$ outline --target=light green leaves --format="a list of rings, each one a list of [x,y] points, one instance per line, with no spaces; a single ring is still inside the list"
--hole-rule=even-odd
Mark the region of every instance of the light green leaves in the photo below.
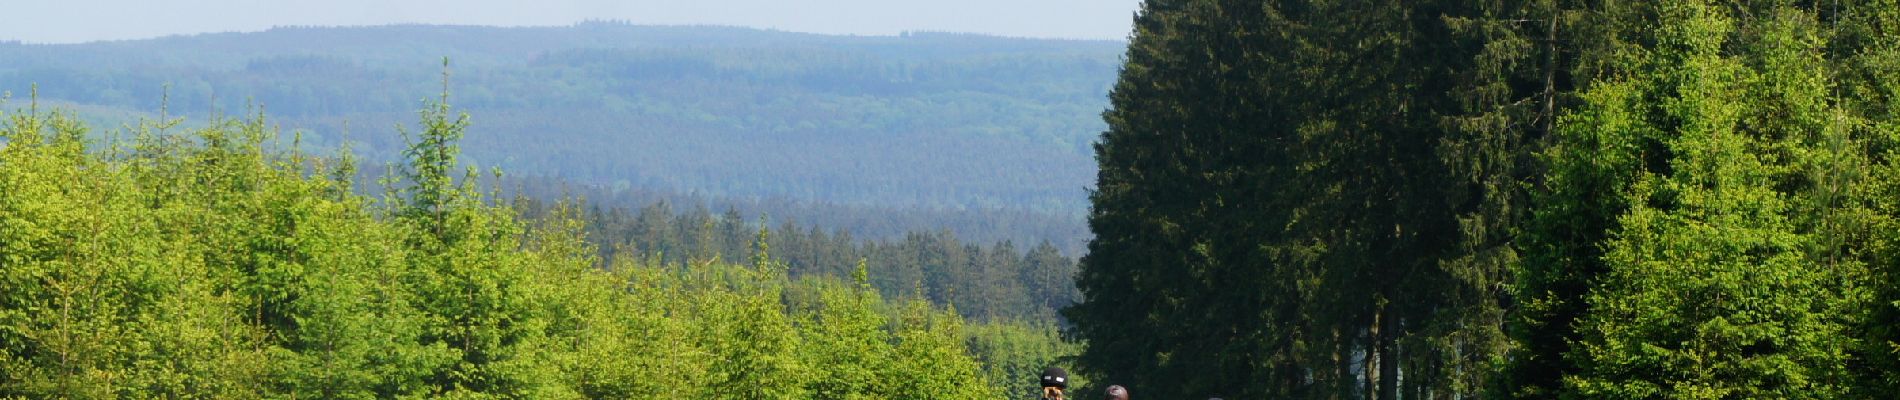
[[[0,129],[9,142],[0,152],[0,398],[732,398],[744,399],[887,398],[905,393],[987,398],[996,393],[966,349],[956,314],[915,303],[899,321],[862,276],[851,286],[838,277],[793,283],[762,246],[753,266],[698,261],[690,268],[624,257],[610,268],[600,263],[572,204],[539,219],[523,220],[509,207],[492,203],[466,178],[450,179],[464,118],[451,120],[446,105],[425,112],[424,133],[413,148],[409,182],[393,201],[380,204],[353,193],[317,159],[266,150],[272,132],[263,118],[216,121],[183,137],[145,133],[127,153],[85,151],[81,126],[60,115],[12,115]],[[812,284],[824,287],[819,304],[793,304],[786,287]]]

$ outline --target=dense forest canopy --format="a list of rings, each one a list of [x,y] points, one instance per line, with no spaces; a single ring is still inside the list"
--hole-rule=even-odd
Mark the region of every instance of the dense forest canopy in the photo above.
[[[0,138],[0,369],[0,397],[624,398],[983,398],[1030,393],[1027,376],[1080,350],[1057,336],[1058,310],[1076,301],[1073,255],[1082,241],[1077,216],[1088,141],[1120,44],[921,33],[894,37],[836,37],[741,29],[588,23],[564,28],[438,27],[306,28],[75,45],[0,44],[0,86],[14,94]],[[456,98],[471,114],[451,113],[445,97],[424,102],[422,125],[407,125],[443,54],[456,61]]]
[[[0,44],[0,85],[17,92],[42,84],[28,106],[0,118],[0,397],[647,398],[827,399],[1031,397],[1034,372],[1051,365],[1075,367],[1079,398],[1099,384],[1121,384],[1142,398],[1447,399],[1877,399],[1900,390],[1900,0],[1693,0],[1646,2],[1547,0],[1144,0],[1128,42],[1030,40],[947,34],[846,37],[709,27],[642,27],[603,21],[556,28],[433,27],[307,28],[60,46]],[[446,54],[463,61],[465,115],[428,98],[418,124],[396,135],[358,133],[405,121],[433,71],[415,63]],[[83,122],[137,121],[100,135]],[[1089,236],[1062,227],[1084,213]],[[275,111],[292,135],[247,104]]]
[[[213,34],[67,45],[0,44],[0,88],[22,98],[37,83],[42,100],[70,103],[88,119],[110,127],[131,117],[156,113],[165,97],[170,115],[203,116],[259,104],[287,128],[302,130],[304,145],[326,150],[345,140],[358,142],[357,152],[373,163],[395,160],[401,144],[387,135],[371,134],[408,119],[419,93],[431,93],[435,60],[447,55],[458,65],[457,98],[479,121],[465,146],[471,164],[504,167],[520,175],[558,176],[576,183],[693,193],[721,198],[781,198],[865,206],[1024,210],[1079,219],[1090,172],[1088,144],[1101,129],[1099,114],[1124,44],[1118,42],[1003,38],[964,34],[918,33],[885,37],[831,36],[721,27],[656,27],[592,21],[568,27],[504,28],[459,26],[289,27],[254,33]]]
[[[1077,276],[1084,302],[1066,311],[1085,347],[1079,370],[1157,398],[1435,399],[1440,398],[1609,399],[1891,398],[1900,385],[1900,149],[1900,5],[1891,0],[1789,1],[1500,1],[1148,0],[1144,2],[1096,152],[1100,168],[1088,223],[1094,234]]]
[[[1033,390],[1025,376],[1075,352],[1047,322],[1002,318],[967,324],[952,307],[939,307],[916,295],[885,294],[872,279],[884,273],[861,258],[825,268],[848,271],[846,275],[787,274],[799,267],[778,254],[798,247],[775,242],[772,229],[756,229],[742,250],[716,249],[676,261],[661,256],[601,258],[578,204],[496,199],[459,160],[457,145],[470,119],[434,102],[408,138],[403,164],[380,179],[388,191],[376,198],[357,193],[358,157],[348,151],[319,157],[296,149],[272,150],[281,133],[261,114],[199,122],[200,128],[181,128],[177,119],[138,125],[127,141],[88,146],[88,127],[67,112],[26,108],[0,117],[0,398],[634,398],[831,399],[1025,396]]]
[[[1076,302],[1079,296],[1073,287],[1074,261],[1049,242],[1017,244],[1009,241],[988,243],[968,242],[948,230],[912,232],[895,239],[862,239],[850,231],[825,229],[788,222],[774,224],[763,218],[750,219],[732,209],[716,215],[701,207],[681,214],[662,201],[636,210],[590,208],[580,217],[586,224],[587,237],[607,264],[626,257],[675,266],[746,253],[757,243],[768,244],[790,277],[851,277],[854,263],[865,262],[868,282],[882,293],[927,299],[934,304],[953,306],[966,318],[977,321],[1009,320],[1051,324],[1059,322],[1058,310]],[[548,216],[550,204],[523,198],[513,205],[526,217]],[[754,232],[768,230],[769,236],[760,243]]]

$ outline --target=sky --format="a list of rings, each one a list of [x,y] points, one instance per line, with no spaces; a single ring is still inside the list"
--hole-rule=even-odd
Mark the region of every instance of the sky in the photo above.
[[[40,43],[67,43],[148,38],[182,34],[264,30],[276,26],[349,26],[412,23],[511,26],[559,26],[586,20],[620,20],[651,25],[721,25],[828,34],[893,35],[907,31],[944,31],[1024,37],[1087,39],[1126,39],[1140,0],[537,0],[515,1],[491,0],[0,0],[0,40]]]

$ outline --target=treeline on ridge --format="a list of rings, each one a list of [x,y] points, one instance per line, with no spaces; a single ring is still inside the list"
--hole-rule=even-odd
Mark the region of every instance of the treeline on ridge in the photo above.
[[[1080,216],[1058,215],[1017,208],[958,208],[869,205],[814,201],[783,197],[728,197],[634,186],[589,184],[559,177],[511,175],[486,180],[482,183],[501,189],[503,196],[524,196],[530,200],[551,204],[570,198],[585,202],[580,206],[590,214],[619,212],[631,215],[664,203],[663,208],[688,218],[738,216],[751,221],[765,215],[779,225],[790,224],[805,228],[819,228],[832,235],[847,233],[857,240],[890,242],[904,240],[908,235],[948,230],[963,242],[994,244],[1007,241],[1022,247],[1047,241],[1065,256],[1072,257],[1081,253],[1088,234]],[[363,190],[377,190],[371,185],[363,185]]]
[[[1057,323],[1059,310],[1076,302],[1080,296],[1073,284],[1075,263],[1048,241],[1024,249],[1007,240],[988,245],[962,242],[952,231],[914,232],[893,240],[857,240],[850,231],[821,229],[788,222],[770,228],[761,225],[770,221],[745,217],[733,208],[714,216],[702,206],[681,214],[663,201],[637,209],[584,207],[587,211],[580,216],[587,226],[586,236],[607,264],[619,258],[634,258],[665,265],[679,265],[742,258],[754,249],[760,229],[769,229],[765,242],[793,279],[808,276],[847,277],[859,260],[867,263],[867,280],[881,293],[926,299],[937,305],[952,305],[967,319],[982,321],[1011,320],[1048,324]],[[552,205],[523,198],[515,207],[525,216],[547,215]]]
[[[204,116],[260,104],[285,126],[303,131],[304,146],[330,150],[351,141],[359,155],[375,163],[399,160],[403,144],[389,135],[357,135],[409,121],[415,93],[432,92],[433,60],[447,55],[458,63],[457,105],[474,113],[476,134],[463,143],[467,162],[524,175],[557,176],[577,182],[699,193],[722,198],[786,198],[869,206],[1026,210],[1060,217],[1078,227],[1090,168],[1086,146],[1102,128],[1099,118],[1122,44],[1110,41],[1061,41],[932,34],[897,37],[833,36],[720,27],[658,27],[596,22],[562,27],[393,26],[271,29],[265,32],[197,35],[122,42],[52,45],[0,44],[0,89],[24,98],[35,84],[45,100],[68,101],[95,115],[156,112],[165,97],[172,115]]]

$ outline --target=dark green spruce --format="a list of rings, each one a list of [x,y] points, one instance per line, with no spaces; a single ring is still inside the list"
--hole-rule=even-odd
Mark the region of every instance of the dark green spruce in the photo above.
[[[1895,82],[1900,36],[1893,1],[1684,1],[1680,2],[1466,1],[1391,2],[1152,0],[1143,4],[1096,152],[1100,169],[1089,222],[1094,235],[1077,277],[1084,301],[1065,312],[1087,344],[1080,369],[1159,397],[1342,398],[1877,398],[1894,390],[1896,358],[1896,250]]]

